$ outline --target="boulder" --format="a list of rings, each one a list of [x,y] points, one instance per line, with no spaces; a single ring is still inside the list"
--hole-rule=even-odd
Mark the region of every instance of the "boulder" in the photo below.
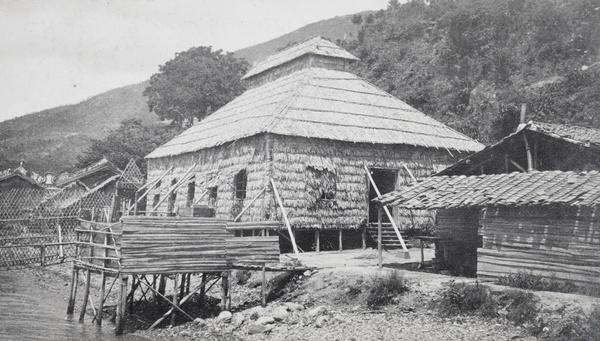
[[[304,306],[303,305],[291,302],[287,302],[285,305],[290,311],[294,311],[303,310],[304,308]]]
[[[311,309],[308,314],[309,318],[311,318],[312,319],[317,317],[318,316],[327,314],[328,310],[327,307],[323,306],[318,306],[318,307]]]
[[[243,314],[239,313],[238,313],[233,314],[233,315],[230,323],[233,328],[239,328],[244,322],[245,318]]]
[[[318,328],[322,328],[322,327],[326,326],[326,325],[328,321],[329,320],[327,316],[321,316],[323,315],[319,316],[318,316],[315,322],[315,326]]]
[[[290,315],[290,314],[287,307],[278,307],[273,311],[272,316],[273,317],[275,321],[282,321],[287,319]]]
[[[217,322],[222,323],[230,323],[232,318],[232,313],[228,311],[222,311],[217,318]]]
[[[273,317],[269,316],[261,316],[263,317],[259,317],[256,321],[256,324],[264,325],[271,324],[275,323],[275,321]]]
[[[268,332],[272,330],[273,329],[273,325],[268,325],[252,324],[249,328],[248,330],[248,334],[252,335],[253,334],[258,334]]]
[[[204,319],[200,318],[196,318],[195,320],[194,318],[194,324],[200,328],[202,328],[206,326],[206,321]]]

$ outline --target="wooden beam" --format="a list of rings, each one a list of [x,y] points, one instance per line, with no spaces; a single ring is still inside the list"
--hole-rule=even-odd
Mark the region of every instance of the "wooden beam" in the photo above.
[[[192,171],[197,165],[197,163],[196,163],[187,170],[179,181],[175,184],[170,187],[168,191],[161,199],[150,211],[150,212],[154,212],[168,197],[171,193],[179,188],[184,182],[189,180],[193,174],[191,176],[190,174]]]
[[[509,158],[509,162],[517,168],[522,172],[527,172],[527,170],[521,166],[516,162],[513,160]]]
[[[68,305],[67,310],[67,314],[73,314],[78,284],[79,270],[78,268],[73,265],[72,276],[71,280]]]
[[[404,164],[403,163],[403,168],[407,171],[412,180],[412,181],[416,183],[417,181],[417,180],[412,173],[408,167]]]
[[[172,165],[171,167],[155,180],[148,182],[137,191],[135,192],[138,193],[143,189],[147,186],[148,186],[148,190],[141,196],[139,196],[132,206],[138,204],[142,199],[146,197],[156,184],[157,183],[163,179],[168,173],[172,171],[173,167]],[[128,211],[129,211],[133,208],[129,207]]]
[[[405,255],[404,255],[406,259],[410,258],[410,256],[404,241],[397,226],[396,225],[395,221],[387,206],[383,206],[383,208],[386,213],[399,240],[404,251]],[[365,165],[364,164],[364,168],[369,179],[378,197],[381,197],[381,194],[371,175],[369,170],[367,166]]]
[[[122,276],[121,279],[119,294],[117,303],[116,322],[115,331],[116,335],[122,335],[124,327],[124,319],[126,308],[127,284],[128,279],[127,276]]]
[[[296,255],[300,254],[299,253],[298,249],[292,229],[291,225],[289,221],[284,207],[273,179],[270,179],[275,196],[278,203],[282,212],[283,217],[290,236],[290,240],[292,243],[293,249]]]
[[[235,222],[239,221],[238,220],[251,206],[265,191],[265,188],[263,188],[251,201],[247,206],[243,208],[241,212],[235,217],[233,221]]]

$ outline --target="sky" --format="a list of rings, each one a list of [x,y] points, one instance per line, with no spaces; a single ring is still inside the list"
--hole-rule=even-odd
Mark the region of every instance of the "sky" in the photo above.
[[[209,46],[226,51],[232,51],[267,41],[316,21],[368,10],[385,9],[389,0],[156,0],[0,0],[0,121],[66,104],[74,104],[105,91],[146,80],[177,53],[195,46]]]

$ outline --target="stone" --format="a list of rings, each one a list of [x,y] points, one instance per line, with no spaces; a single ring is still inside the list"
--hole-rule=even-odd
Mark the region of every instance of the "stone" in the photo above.
[[[248,334],[252,335],[253,334],[258,334],[268,332],[272,330],[274,326],[270,325],[266,325],[268,326],[257,324],[253,324],[249,327],[248,332]]]
[[[258,317],[262,316],[264,314],[265,310],[266,309],[260,306],[257,306],[247,310],[247,314],[250,315],[254,315]]]
[[[328,321],[329,320],[327,316],[321,316],[323,315],[319,316],[318,316],[315,322],[315,326],[318,328],[322,328],[322,327],[326,326],[326,325]]]
[[[311,276],[312,272],[310,270],[306,270],[303,274],[304,277],[308,277]]]
[[[234,329],[238,328],[244,323],[245,319],[244,315],[240,313],[236,313],[234,314],[233,315],[230,324]]]
[[[327,307],[323,306],[319,306],[315,308],[314,308],[309,311],[308,315],[312,320],[312,318],[316,318],[318,316],[327,314],[328,310]]]
[[[196,318],[195,320],[194,318],[194,324],[199,327],[201,328],[206,326],[206,321],[204,319],[200,318]]]
[[[256,321],[256,324],[264,325],[271,324],[275,323],[275,321],[273,317],[269,316],[261,316],[263,317],[259,317]]]
[[[305,309],[303,305],[292,302],[288,302],[284,305],[291,311],[297,311]]]
[[[232,313],[228,311],[222,311],[217,318],[217,322],[222,323],[230,323],[232,318]]]
[[[290,315],[290,314],[287,307],[278,307],[273,311],[272,316],[273,317],[275,321],[283,321],[287,319]]]

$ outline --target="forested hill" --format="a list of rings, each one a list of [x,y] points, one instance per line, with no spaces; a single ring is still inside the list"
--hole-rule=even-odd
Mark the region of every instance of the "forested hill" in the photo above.
[[[568,123],[600,128],[600,0],[458,0],[429,6],[416,2],[400,5],[392,0],[386,10],[379,12],[372,18],[363,18],[358,40],[345,46],[362,60],[357,67],[357,72],[378,86],[402,99],[411,105],[486,144],[497,140],[513,130],[518,123],[521,103],[527,103],[527,119],[558,123]]]

